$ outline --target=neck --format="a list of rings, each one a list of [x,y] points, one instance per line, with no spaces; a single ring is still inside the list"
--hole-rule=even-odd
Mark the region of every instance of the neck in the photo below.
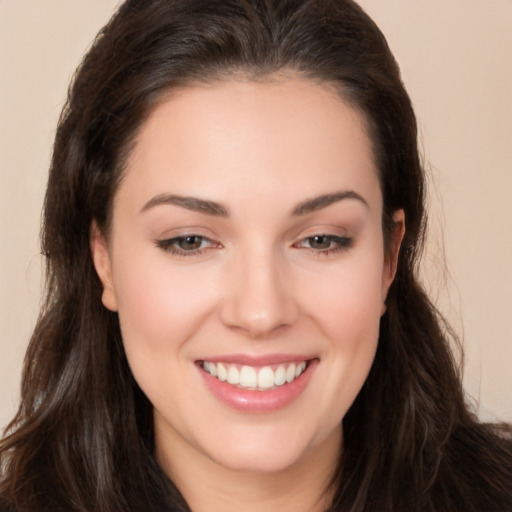
[[[195,453],[173,453],[172,461],[187,461],[186,464],[174,463],[160,451],[159,462],[164,470],[177,486],[193,512],[238,512],[242,510],[246,512],[326,512],[331,502],[332,494],[329,484],[338,464],[342,437],[340,428],[290,467],[274,472],[240,472],[221,466],[206,456]]]

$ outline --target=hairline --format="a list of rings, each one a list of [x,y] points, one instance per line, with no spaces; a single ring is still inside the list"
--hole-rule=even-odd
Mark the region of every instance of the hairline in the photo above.
[[[208,75],[206,71],[203,76],[193,76],[181,78],[179,83],[164,87],[154,93],[144,109],[135,127],[119,147],[119,153],[113,166],[114,184],[105,224],[99,228],[108,241],[112,226],[113,215],[117,194],[127,170],[128,162],[138,142],[138,137],[145,124],[157,108],[180,92],[196,88],[214,87],[232,82],[266,84],[301,80],[320,87],[334,96],[355,112],[361,116],[363,128],[370,144],[374,166],[377,172],[381,192],[384,193],[382,170],[379,162],[374,123],[371,117],[361,106],[346,84],[341,80],[328,79],[320,77],[318,73],[302,70],[288,66],[266,69],[259,66],[236,66],[212,69]],[[383,234],[386,235],[385,224],[385,204],[383,204]]]

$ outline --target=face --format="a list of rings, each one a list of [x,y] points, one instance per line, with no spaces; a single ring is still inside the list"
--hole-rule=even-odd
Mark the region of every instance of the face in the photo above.
[[[103,304],[118,314],[127,357],[134,377],[154,407],[155,431],[159,459],[172,468],[173,460],[201,460],[230,470],[272,472],[315,460],[315,454],[339,453],[341,436],[341,420],[359,392],[373,363],[386,294],[394,274],[395,255],[385,259],[382,228],[382,196],[363,118],[328,88],[301,79],[274,79],[264,83],[232,82],[183,89],[161,103],[142,127],[115,198],[111,231],[107,241],[93,228],[92,249],[94,261],[104,287]],[[398,211],[394,245],[398,247],[403,229],[403,215]]]

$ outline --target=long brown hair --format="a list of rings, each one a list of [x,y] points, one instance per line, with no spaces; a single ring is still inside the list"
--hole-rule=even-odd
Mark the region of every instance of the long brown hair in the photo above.
[[[159,100],[173,88],[224,79],[235,73],[253,79],[287,69],[309,79],[335,85],[342,98],[366,116],[384,198],[383,233],[390,234],[392,213],[402,207],[408,224],[395,278],[387,299],[387,312],[382,318],[377,356],[365,385],[344,419],[344,454],[333,480],[334,498],[331,511],[369,512],[462,510],[467,511],[512,510],[512,442],[494,426],[481,425],[467,409],[456,364],[449,346],[452,335],[416,280],[425,226],[424,175],[418,154],[416,120],[396,63],[381,32],[356,3],[348,0],[127,0],[99,35],[75,75],[57,130],[45,202],[42,243],[47,265],[46,298],[25,359],[20,408],[0,445],[0,502],[17,511],[87,511],[108,512],[160,510],[187,511],[187,503],[155,462],[152,407],[133,379],[124,354],[117,316],[101,305],[101,287],[90,256],[90,229],[93,219],[104,232],[108,230],[114,196],[138,129]]]

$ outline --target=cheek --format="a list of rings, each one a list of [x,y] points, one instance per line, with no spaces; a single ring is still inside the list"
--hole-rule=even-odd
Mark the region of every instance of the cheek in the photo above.
[[[372,282],[365,283],[360,280],[352,287],[348,281],[344,280],[342,286],[337,287],[331,286],[329,291],[316,301],[316,310],[318,314],[318,322],[322,327],[326,336],[330,341],[331,360],[338,366],[337,371],[341,379],[342,375],[348,380],[364,381],[372,363],[377,345],[379,333],[381,302],[380,287]],[[328,295],[332,297],[331,301],[326,300]]]
[[[116,291],[119,295],[118,310],[121,332],[126,356],[133,375],[138,384],[156,409],[167,410],[172,416],[182,410],[183,393],[179,390],[187,389],[189,394],[194,389],[193,372],[190,372],[190,351],[195,345],[189,341],[207,320],[212,307],[212,298],[200,291],[206,286],[204,276],[178,271],[170,271],[169,266],[155,261],[151,264],[146,261],[144,265],[130,266],[130,272],[123,272],[118,268]]]
[[[151,363],[153,367],[166,358],[168,364],[176,358],[166,357],[177,352],[194,333],[213,307],[213,297],[206,292],[205,277],[201,272],[187,272],[186,268],[174,268],[160,255],[151,258],[133,255],[130,262],[122,262],[117,266],[114,282],[118,303],[118,313],[125,349],[131,365],[138,364],[138,358]]]
[[[356,343],[360,337],[365,338],[375,331],[379,324],[383,302],[382,285],[383,266],[381,258],[371,257],[364,259],[355,259],[347,264],[332,269],[324,278],[314,280],[314,285],[310,287],[310,293],[306,295],[309,305],[309,309],[317,317],[319,322],[329,333],[331,339],[346,339],[347,343]]]
[[[353,265],[348,265],[330,274],[330,278],[316,282],[309,299],[309,311],[315,322],[322,329],[324,337],[328,342],[322,355],[324,363],[323,370],[327,377],[319,406],[331,420],[327,424],[332,426],[339,423],[357,396],[367,377],[372,365],[377,347],[382,304],[382,262],[376,259],[370,262],[359,261]]]

